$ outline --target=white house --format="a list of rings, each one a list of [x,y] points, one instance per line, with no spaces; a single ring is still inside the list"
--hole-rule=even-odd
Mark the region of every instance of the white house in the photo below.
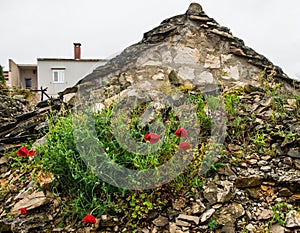
[[[108,61],[104,59],[81,59],[81,43],[74,43],[74,59],[50,58],[37,58],[38,82],[38,86],[43,88],[47,88],[47,93],[49,96],[56,97],[58,92],[65,90],[66,88],[74,86],[77,82],[90,73],[97,67],[105,64]]]
[[[12,59],[9,59],[9,72],[7,72],[8,80],[9,87],[16,87],[30,89],[37,89],[38,85],[37,84],[37,65],[35,64],[19,64],[15,63]]]

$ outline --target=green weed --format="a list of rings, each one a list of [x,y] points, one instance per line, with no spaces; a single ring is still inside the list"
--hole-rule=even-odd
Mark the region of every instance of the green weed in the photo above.
[[[273,216],[270,222],[269,223],[269,229],[271,228],[274,223],[278,223],[280,225],[284,225],[285,221],[285,216],[287,211],[291,210],[291,205],[290,205],[286,203],[279,203],[272,207],[273,215]]]
[[[210,218],[207,224],[209,229],[212,231],[216,230],[219,224],[218,223],[214,218]]]

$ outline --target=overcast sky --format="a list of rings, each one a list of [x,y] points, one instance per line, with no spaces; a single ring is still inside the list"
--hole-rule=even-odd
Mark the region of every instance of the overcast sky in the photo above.
[[[73,58],[73,43],[79,41],[82,45],[82,58],[106,58],[110,57],[142,39],[143,33],[157,26],[165,19],[185,12],[192,1],[184,0],[126,0],[112,1],[90,0],[0,0],[0,18],[1,28],[0,51],[0,64],[8,71],[8,58],[12,59],[19,64],[37,63],[36,58]],[[197,0],[203,7],[205,12],[220,24],[231,29],[232,33],[245,41],[246,45],[269,58],[275,65],[279,65],[291,77],[300,77],[300,1],[289,0]]]

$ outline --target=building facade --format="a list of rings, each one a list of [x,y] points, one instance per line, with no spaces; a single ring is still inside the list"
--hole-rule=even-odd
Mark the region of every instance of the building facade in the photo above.
[[[90,73],[97,67],[105,64],[108,61],[104,59],[81,59],[81,43],[74,43],[74,58],[67,59],[65,58],[37,58],[37,64],[16,64],[13,60],[9,59],[9,68],[10,86],[36,90],[47,89],[46,93],[52,97],[57,97],[58,93],[66,89],[66,88],[74,86],[77,82]]]
[[[56,97],[58,92],[65,90],[66,88],[74,86],[77,82],[91,72],[97,67],[105,64],[107,60],[93,59],[60,59],[42,58],[38,58],[38,81],[39,87],[47,88],[47,94],[50,96]]]
[[[37,89],[38,85],[37,70],[37,65],[33,64],[17,64],[11,59],[9,59],[9,77],[10,81],[9,82],[11,87],[18,87],[28,89]]]
[[[96,67],[104,65],[108,61],[104,59],[81,59],[81,43],[74,43],[74,59],[49,58],[37,58],[38,76],[38,84],[40,88],[47,88],[47,93],[49,96],[56,97],[58,93],[64,90],[69,87],[73,86],[80,80],[88,74],[92,72]]]

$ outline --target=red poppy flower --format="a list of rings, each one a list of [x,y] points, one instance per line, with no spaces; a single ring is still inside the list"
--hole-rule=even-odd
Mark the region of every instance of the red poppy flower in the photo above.
[[[179,145],[179,149],[182,150],[187,150],[191,148],[190,144],[187,142],[181,142]]]
[[[188,135],[188,133],[185,128],[180,128],[178,129],[177,129],[175,133],[177,136],[177,137],[182,138],[183,137],[187,137]]]
[[[146,134],[144,137],[145,140],[151,144],[154,144],[158,142],[160,138],[160,136],[154,133],[149,133],[151,134]]]
[[[22,157],[27,156],[34,156],[36,152],[37,151],[28,151],[26,147],[24,146],[22,146],[18,151],[18,153],[17,151],[18,156],[24,156]]]
[[[21,215],[25,215],[27,211],[27,209],[25,208],[20,208],[20,213]]]
[[[95,224],[96,222],[96,218],[92,215],[91,214],[87,214],[82,220],[82,222],[85,222],[91,224]]]

